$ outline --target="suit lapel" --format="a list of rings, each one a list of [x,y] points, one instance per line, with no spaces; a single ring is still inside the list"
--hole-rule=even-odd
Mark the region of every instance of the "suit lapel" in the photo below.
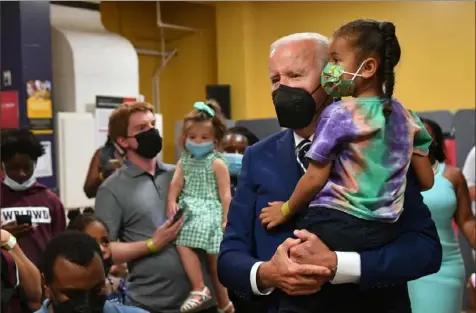
[[[287,193],[286,196],[288,198],[290,197],[299,180],[301,176],[296,158],[295,149],[295,144],[293,132],[291,129],[287,129],[284,134],[277,142],[277,161],[284,180],[279,183],[282,183]]]

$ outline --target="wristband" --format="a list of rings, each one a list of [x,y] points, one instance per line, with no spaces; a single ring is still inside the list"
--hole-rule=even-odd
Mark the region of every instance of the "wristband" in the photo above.
[[[289,206],[289,201],[288,201],[284,203],[281,208],[281,211],[284,217],[288,217],[291,213]]]
[[[15,247],[17,243],[17,239],[12,235],[11,234],[8,240],[5,244],[2,245],[2,247],[8,251],[9,251]]]
[[[158,252],[159,249],[158,248],[153,241],[152,238],[150,238],[146,240],[146,244],[148,249],[150,253],[154,253]]]

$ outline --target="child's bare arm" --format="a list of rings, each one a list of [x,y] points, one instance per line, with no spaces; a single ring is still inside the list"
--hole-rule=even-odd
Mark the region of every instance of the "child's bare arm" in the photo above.
[[[428,132],[425,126],[419,117],[415,113],[410,110],[409,112],[415,126],[415,130],[413,144],[413,152],[411,160],[411,163],[417,176],[419,183],[423,192],[432,188],[434,183],[434,175],[431,163],[428,157],[430,147],[432,143],[432,137]]]
[[[174,174],[169,187],[168,197],[167,200],[169,204],[172,203],[176,203],[177,199],[181,192],[184,184],[184,177],[183,170],[181,166],[181,161],[179,160],[176,167]]]
[[[411,163],[417,176],[419,183],[423,192],[432,188],[434,183],[434,175],[432,167],[428,157],[416,154],[412,155]]]
[[[227,216],[229,207],[231,200],[231,196],[230,177],[229,173],[228,168],[224,161],[220,159],[215,159],[213,162],[212,167],[215,173],[219,190],[219,194],[223,210],[224,221],[227,221]]]
[[[320,192],[326,183],[330,175],[330,172],[333,162],[323,163],[316,162],[311,160],[309,166],[306,172],[301,178],[298,183],[292,195],[286,205],[288,206],[289,212],[287,215],[291,216],[295,213],[305,205],[310,202],[315,195]]]

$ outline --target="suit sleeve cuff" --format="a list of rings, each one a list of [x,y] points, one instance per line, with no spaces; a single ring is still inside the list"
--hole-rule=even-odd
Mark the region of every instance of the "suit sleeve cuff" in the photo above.
[[[259,290],[257,282],[257,275],[259,267],[263,262],[256,262],[252,267],[250,273],[250,278],[251,288],[254,294],[256,295],[260,295],[262,296],[271,294],[274,289],[275,288],[270,288],[263,290]]]
[[[332,281],[329,281],[333,284],[359,283],[361,275],[361,260],[360,255],[356,252],[336,252],[337,258],[337,266],[336,273]]]

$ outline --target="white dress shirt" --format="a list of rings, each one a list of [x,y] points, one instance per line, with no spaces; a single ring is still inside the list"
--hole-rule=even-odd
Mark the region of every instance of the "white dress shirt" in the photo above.
[[[337,259],[337,267],[335,276],[331,282],[333,284],[354,283],[358,283],[360,279],[361,273],[361,262],[360,255],[356,252],[340,252],[336,251]],[[250,280],[253,293],[257,295],[269,295],[275,288],[271,288],[264,290],[259,290],[257,282],[257,274],[259,267],[263,262],[256,262],[251,269],[250,276]],[[301,142],[304,138],[295,133],[294,134],[295,146],[297,147]],[[309,138],[312,142],[313,135]]]

